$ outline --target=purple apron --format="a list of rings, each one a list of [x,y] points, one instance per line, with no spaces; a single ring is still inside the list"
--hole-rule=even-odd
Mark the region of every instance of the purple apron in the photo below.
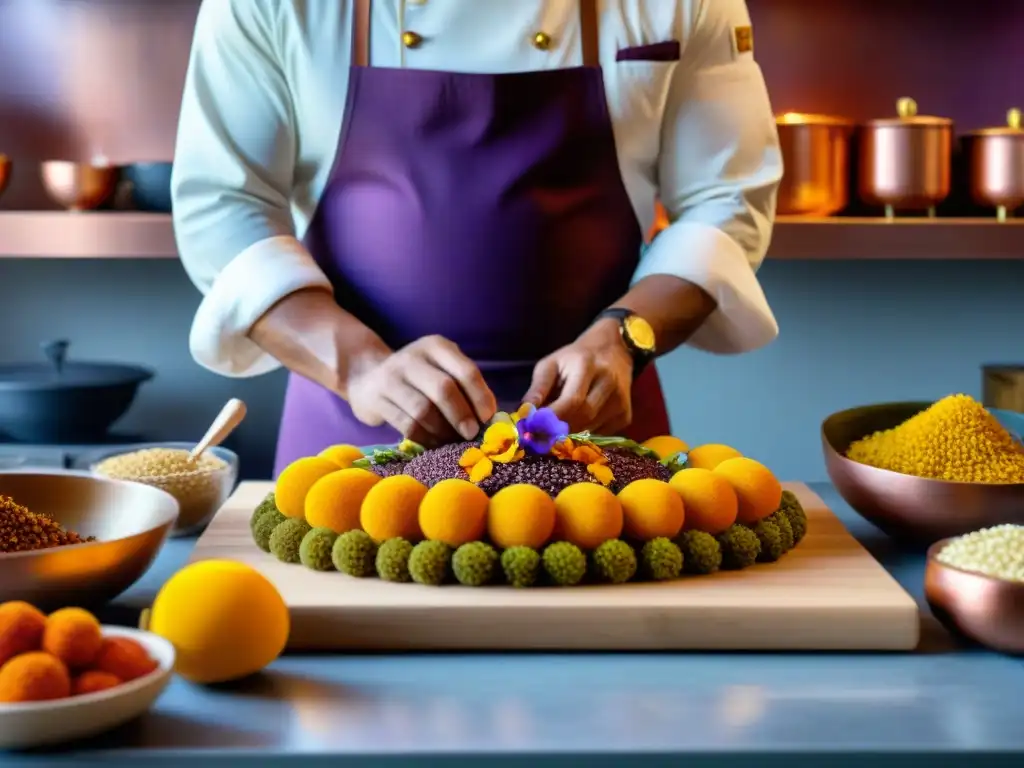
[[[352,69],[337,155],[304,242],[333,285],[337,301],[396,349],[426,335],[439,334],[454,342],[479,365],[501,408],[516,408],[527,391],[536,360],[577,338],[599,313],[628,290],[644,238],[621,178],[597,50],[596,0],[580,0],[584,67],[508,74],[470,74],[369,66],[369,0],[355,0]],[[309,380],[293,375],[288,385],[277,450],[275,475],[292,461],[338,443],[367,445],[394,443],[401,437],[390,427],[368,427],[357,420],[344,400]],[[627,435],[640,440],[670,431],[657,371],[649,365],[633,385],[633,422]]]

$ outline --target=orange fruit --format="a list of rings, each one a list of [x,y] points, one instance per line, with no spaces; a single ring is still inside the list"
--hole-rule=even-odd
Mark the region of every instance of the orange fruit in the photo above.
[[[681,497],[686,511],[685,526],[686,530],[696,530],[716,535],[725,531],[736,522],[738,511],[738,501],[735,491],[726,479],[709,470],[700,468],[686,468],[676,473],[669,482],[670,487]]]
[[[689,451],[688,445],[680,439],[670,435],[652,437],[640,445],[655,452],[659,459],[665,459],[679,453]]]
[[[365,455],[361,449],[356,446],[347,444],[340,444],[329,447],[320,453],[319,456],[333,462],[343,469],[351,468],[352,463],[365,457]]]
[[[594,549],[607,540],[619,538],[623,530],[624,520],[622,505],[614,493],[604,486],[583,481],[564,488],[555,498],[556,515],[555,538],[575,544],[582,549]]]
[[[0,604],[0,666],[10,659],[20,654],[40,650],[47,617],[35,607],[24,601],[10,601]]]
[[[721,444],[705,444],[694,448],[688,452],[687,467],[712,470],[722,462],[729,459],[741,457],[741,453],[735,449]]]
[[[94,665],[95,671],[114,676],[123,681],[131,681],[150,674],[158,667],[158,663],[151,657],[145,647],[131,637],[115,637],[104,638],[102,647]]]
[[[467,480],[455,478],[441,481],[428,490],[419,506],[419,522],[422,533],[429,540],[441,541],[453,547],[481,539],[486,531],[489,499],[483,490]]]
[[[42,649],[61,660],[68,668],[83,668],[92,664],[100,650],[103,640],[101,625],[94,615],[81,608],[70,607],[55,611],[48,616],[42,640]]]
[[[654,479],[640,479],[627,484],[617,495],[622,507],[624,522],[623,531],[626,536],[635,540],[646,541],[660,537],[673,538],[682,530],[685,514],[683,501],[668,483]]]
[[[410,475],[395,475],[384,479],[372,486],[362,502],[359,519],[362,529],[375,541],[379,543],[391,538],[401,537],[413,542],[423,539],[419,524],[419,505],[429,489]]]
[[[122,684],[122,680],[116,676],[107,672],[95,670],[90,670],[84,672],[72,681],[72,695],[76,696],[99,692],[116,688]]]
[[[338,470],[338,464],[323,457],[306,457],[293,462],[282,470],[275,484],[275,501],[281,513],[287,517],[301,519],[305,512],[306,495],[315,483],[323,477]]]
[[[241,678],[260,671],[275,660],[284,651],[290,630],[289,609],[273,584],[255,569],[242,563],[224,560],[207,560],[188,565],[170,578],[159,591],[152,606],[149,630],[171,642],[177,650],[176,670],[182,677],[200,684],[224,682]],[[117,675],[123,664],[103,669]]]
[[[48,653],[40,651],[33,651],[12,658],[0,668],[0,703],[18,703],[62,699],[71,695],[71,682],[69,673],[66,667],[59,659]]]
[[[725,460],[712,471],[728,482],[736,493],[738,504],[738,522],[746,524],[753,524],[775,512],[780,506],[782,495],[781,484],[769,469],[753,459],[741,457]]]
[[[500,490],[491,498],[488,513],[488,535],[493,543],[503,549],[520,546],[538,549],[550,539],[556,524],[556,507],[551,497],[538,487],[530,484],[521,483],[508,486]]]
[[[335,470],[316,481],[307,493],[305,501],[305,521],[314,528],[323,527],[340,534],[360,527],[361,507],[370,490],[381,481],[380,477],[372,472],[361,468],[340,469]]]

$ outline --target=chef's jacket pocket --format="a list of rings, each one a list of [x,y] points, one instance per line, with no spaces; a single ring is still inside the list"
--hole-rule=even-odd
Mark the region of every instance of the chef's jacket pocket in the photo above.
[[[656,159],[660,142],[661,121],[667,101],[673,75],[679,65],[679,61],[622,60],[605,68],[605,76],[609,110],[615,127],[616,137],[620,149],[639,161],[650,162]]]

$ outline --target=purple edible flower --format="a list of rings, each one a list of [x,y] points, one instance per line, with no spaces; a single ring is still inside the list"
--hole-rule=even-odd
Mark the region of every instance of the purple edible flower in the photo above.
[[[543,455],[549,453],[555,444],[566,438],[569,433],[569,427],[567,423],[559,419],[555,413],[549,408],[539,408],[519,420],[516,425],[518,431],[520,445],[530,453]]]

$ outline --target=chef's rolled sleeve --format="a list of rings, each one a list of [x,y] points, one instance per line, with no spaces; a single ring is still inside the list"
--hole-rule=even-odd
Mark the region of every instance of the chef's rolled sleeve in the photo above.
[[[782,162],[775,122],[762,73],[751,52],[738,45],[737,31],[751,24],[744,0],[707,0],[694,4],[698,9],[671,84],[662,126],[662,147],[658,165],[660,198],[672,223],[658,235],[640,262],[635,280],[660,273],[677,276],[700,286],[718,302],[715,312],[688,341],[689,346],[725,355],[758,349],[776,338],[779,328],[755,273],[767,252],[774,220],[777,188],[782,176]]]
[[[219,0],[201,3],[182,100],[172,182],[174,228],[181,259],[189,277],[204,295],[190,332],[190,351],[197,362],[216,373],[236,377],[257,376],[280,366],[247,337],[252,325],[280,299],[298,290],[313,287],[331,288],[329,282],[295,234],[289,203],[295,164],[296,143],[288,91],[273,50],[263,0]]]

